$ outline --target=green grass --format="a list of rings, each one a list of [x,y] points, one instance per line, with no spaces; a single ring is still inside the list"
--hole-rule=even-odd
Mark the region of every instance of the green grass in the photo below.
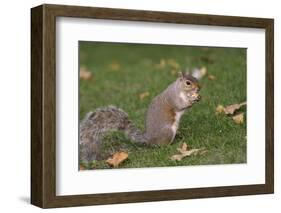
[[[155,148],[137,145],[127,140],[122,133],[110,133],[105,137],[102,151],[105,156],[121,150],[128,152],[130,157],[118,168],[155,167],[170,166],[246,163],[246,121],[240,125],[234,123],[231,117],[215,114],[216,106],[220,104],[225,105],[246,101],[246,49],[230,48],[213,48],[155,45],[144,45],[109,43],[80,42],[80,66],[84,66],[92,72],[92,79],[87,81],[80,79],[80,121],[87,112],[102,106],[115,105],[125,110],[139,128],[144,129],[145,113],[153,97],[159,94],[172,82],[176,79],[177,68],[166,64],[159,68],[160,60],[167,62],[171,58],[183,69],[205,66],[210,74],[215,76],[216,80],[210,80],[206,77],[202,79],[201,101],[183,115],[179,129],[173,144]],[[176,148],[180,146],[184,141],[192,148],[200,148],[204,147],[208,150],[207,154],[188,157],[178,162],[173,161],[168,158],[177,153]],[[87,168],[111,168],[103,161],[97,161],[90,165],[83,165]],[[141,100],[138,95],[145,92],[149,92],[149,96]],[[245,107],[239,111],[246,113]]]

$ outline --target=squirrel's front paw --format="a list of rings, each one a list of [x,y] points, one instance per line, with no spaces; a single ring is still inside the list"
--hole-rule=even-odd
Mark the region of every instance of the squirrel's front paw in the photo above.
[[[201,97],[199,94],[200,93],[192,93],[190,96],[190,97],[192,101],[192,103],[194,103],[200,101]]]
[[[194,93],[190,96],[195,99],[200,99],[200,95],[198,93]]]

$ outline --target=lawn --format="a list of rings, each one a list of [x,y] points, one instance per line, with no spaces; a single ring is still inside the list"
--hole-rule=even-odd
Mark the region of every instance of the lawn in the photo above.
[[[173,144],[160,147],[153,147],[141,146],[130,141],[120,132],[109,132],[104,139],[102,151],[105,157],[118,151],[126,151],[129,155],[128,159],[119,166],[119,168],[153,167],[172,166],[218,164],[230,164],[245,163],[247,158],[246,153],[247,144],[246,139],[246,120],[241,124],[236,124],[230,116],[216,114],[216,107],[220,104],[225,106],[246,101],[246,49],[238,48],[214,48],[181,46],[145,45],[92,42],[79,42],[80,66],[91,72],[92,76],[90,80],[80,80],[80,121],[88,111],[92,111],[101,106],[114,105],[126,111],[134,122],[143,131],[146,111],[153,97],[159,94],[171,83],[177,78],[177,71],[180,69],[184,70],[197,67],[206,67],[209,75],[213,75],[215,79],[211,80],[206,76],[199,82],[202,86],[201,94],[202,98],[200,102],[195,105],[183,115],[178,131]],[[190,148],[206,148],[207,152],[203,155],[199,155],[187,157],[180,161],[173,161],[169,158],[177,153],[177,149],[184,141]],[[94,162],[90,165],[82,165],[87,168],[110,168],[103,160]],[[244,106],[240,111],[246,115],[246,110]]]

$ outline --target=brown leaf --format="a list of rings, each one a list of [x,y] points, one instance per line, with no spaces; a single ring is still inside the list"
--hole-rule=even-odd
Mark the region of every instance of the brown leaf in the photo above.
[[[217,78],[213,75],[208,75],[208,79],[211,80],[215,80]]]
[[[122,151],[120,152],[116,152],[112,157],[112,158],[107,159],[106,162],[108,164],[111,166],[116,167],[120,166],[118,165],[120,164],[128,158],[128,153]]]
[[[169,159],[173,160],[180,161],[185,157],[193,155],[196,155],[204,152],[202,151],[205,151],[205,148],[200,148],[202,149],[193,149],[185,151],[181,151],[181,154],[178,154],[174,155]]]
[[[183,143],[181,149],[182,150],[186,151],[187,149],[188,151],[188,145],[185,143]]]
[[[170,157],[170,159],[174,161],[181,161],[184,156],[181,154],[177,154]]]
[[[178,150],[179,154],[174,155],[170,157],[171,160],[176,161],[181,161],[183,158],[188,156],[200,154],[201,155],[206,153],[208,151],[204,148],[198,149],[189,149],[188,145],[185,143],[184,143],[180,146],[182,147],[177,148],[177,152]]]
[[[139,99],[142,100],[150,95],[149,92],[145,91],[147,92],[140,93],[139,95]]]
[[[110,70],[114,71],[118,71],[120,68],[120,64],[116,61],[115,61],[111,62],[111,64],[109,66]]]
[[[184,157],[187,156],[196,155],[203,151],[204,150],[206,149],[204,148],[200,148],[202,149],[192,149],[185,151],[181,153]]]
[[[189,150],[189,148],[187,144],[185,143],[184,142],[180,148],[177,148],[177,150],[181,153],[185,152],[185,151]]]
[[[244,120],[244,114],[242,113],[239,114],[232,117],[232,118],[236,124],[243,124]]]
[[[79,73],[80,79],[84,80],[88,80],[92,78],[92,74],[91,73],[85,66],[81,66],[80,69]]]
[[[242,102],[244,103],[230,105],[225,107],[224,111],[226,115],[230,115],[229,114],[231,115],[234,114],[235,111],[239,109],[243,106],[246,105],[246,102]]]

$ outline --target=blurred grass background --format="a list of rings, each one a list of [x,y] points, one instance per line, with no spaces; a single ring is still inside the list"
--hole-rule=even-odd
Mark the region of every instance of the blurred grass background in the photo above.
[[[149,167],[195,165],[246,163],[246,121],[240,125],[233,122],[231,117],[224,115],[216,115],[215,111],[218,104],[227,105],[246,101],[246,49],[238,48],[214,48],[181,46],[136,44],[89,42],[79,41],[79,53],[80,67],[90,72],[92,76],[89,80],[80,80],[80,114],[80,121],[87,112],[103,106],[114,105],[125,110],[140,129],[144,130],[144,124],[146,111],[153,97],[159,94],[171,83],[177,78],[177,71],[190,69],[198,67],[206,67],[209,75],[213,75],[216,79],[210,80],[207,75],[201,81],[202,88],[201,92],[202,100],[183,115],[175,140],[173,144],[157,148],[151,148],[135,144],[127,140],[122,133],[110,133],[105,137],[102,152],[107,156],[117,151],[125,151],[129,153],[129,158],[119,166],[123,168]],[[207,154],[188,157],[179,162],[168,159],[177,152],[176,148],[180,146],[184,141],[192,148],[200,148],[204,147],[208,150]],[[82,165],[88,169],[109,168],[105,161],[97,161],[89,165]],[[246,113],[245,107],[239,111]],[[145,97],[141,98],[143,93]]]

